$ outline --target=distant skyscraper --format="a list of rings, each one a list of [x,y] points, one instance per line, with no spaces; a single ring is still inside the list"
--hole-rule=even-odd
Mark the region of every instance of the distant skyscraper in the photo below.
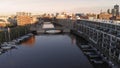
[[[115,13],[115,9],[113,9],[111,10],[112,16],[113,16],[117,15]]]
[[[114,8],[112,10],[112,15],[115,16],[119,16],[119,5],[114,5]]]
[[[119,5],[115,5],[114,8],[115,10],[116,8],[116,16],[119,16]]]
[[[108,15],[109,14],[111,13],[109,8],[107,11]]]

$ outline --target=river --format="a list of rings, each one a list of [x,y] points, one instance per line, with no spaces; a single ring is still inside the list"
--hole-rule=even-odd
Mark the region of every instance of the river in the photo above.
[[[44,34],[40,35],[36,35],[32,37],[28,40],[16,46],[18,47],[14,49],[12,49],[0,55],[0,68],[93,68],[91,64],[90,63],[87,58],[80,49],[77,44],[86,44],[86,41],[81,38],[77,39],[75,38],[79,38],[77,36],[70,34],[63,34],[51,35],[47,34]]]

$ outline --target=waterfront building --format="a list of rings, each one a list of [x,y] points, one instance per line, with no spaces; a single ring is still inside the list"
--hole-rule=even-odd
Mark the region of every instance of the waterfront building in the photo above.
[[[58,14],[56,18],[59,19],[66,19],[67,18],[67,14],[64,12],[60,13],[62,14]]]
[[[0,20],[0,27],[5,27],[6,25],[6,24],[5,20],[1,19]]]
[[[88,18],[85,14],[81,13],[76,13],[75,15],[76,19],[88,19]]]
[[[35,24],[37,21],[38,23],[38,21],[37,17],[32,17],[32,21],[31,24]]]
[[[97,14],[93,14],[89,13],[85,15],[89,18],[88,19],[92,20],[90,19],[97,19]]]
[[[75,14],[71,13],[72,14],[67,14],[67,19],[75,20],[76,16],[75,18]]]
[[[112,16],[113,15],[106,12],[101,12],[98,16],[99,19],[109,20]]]
[[[19,26],[23,26],[28,24],[32,24],[32,20],[31,13],[23,12],[17,12],[17,25]]]
[[[7,20],[8,20],[9,23],[10,21],[10,25],[13,26],[17,26],[17,20],[15,15],[10,16]]]
[[[0,27],[4,27],[8,24],[10,24],[10,22],[8,20],[9,16],[0,16]]]
[[[120,22],[120,16],[118,16],[117,15],[116,20],[119,20]]]

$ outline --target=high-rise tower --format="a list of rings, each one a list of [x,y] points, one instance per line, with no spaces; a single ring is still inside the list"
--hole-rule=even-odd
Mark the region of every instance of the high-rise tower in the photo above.
[[[115,16],[119,16],[119,5],[115,4],[117,5],[114,5],[114,8],[112,10],[112,15]]]

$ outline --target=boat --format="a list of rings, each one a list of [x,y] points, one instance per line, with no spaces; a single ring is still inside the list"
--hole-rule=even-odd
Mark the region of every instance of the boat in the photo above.
[[[0,56],[2,53],[3,52],[0,52]]]
[[[91,62],[96,64],[100,64],[105,63],[100,59],[90,59]]]
[[[9,46],[8,44],[9,47],[14,48],[17,46],[15,45],[10,44]]]
[[[84,51],[96,51],[93,49],[81,49]]]
[[[16,43],[15,44],[21,43],[19,41],[15,40],[11,41]]]
[[[46,33],[52,34],[59,33],[62,31],[60,30],[47,30]]]
[[[16,43],[12,41],[10,42],[8,42],[8,44],[15,45]]]
[[[80,47],[83,49],[85,49],[92,48],[88,45],[82,45]]]
[[[100,56],[96,54],[90,54],[89,53],[88,58],[92,59],[93,58],[100,58]]]
[[[12,48],[8,46],[3,46],[5,47],[1,47],[1,48],[7,50]]]

